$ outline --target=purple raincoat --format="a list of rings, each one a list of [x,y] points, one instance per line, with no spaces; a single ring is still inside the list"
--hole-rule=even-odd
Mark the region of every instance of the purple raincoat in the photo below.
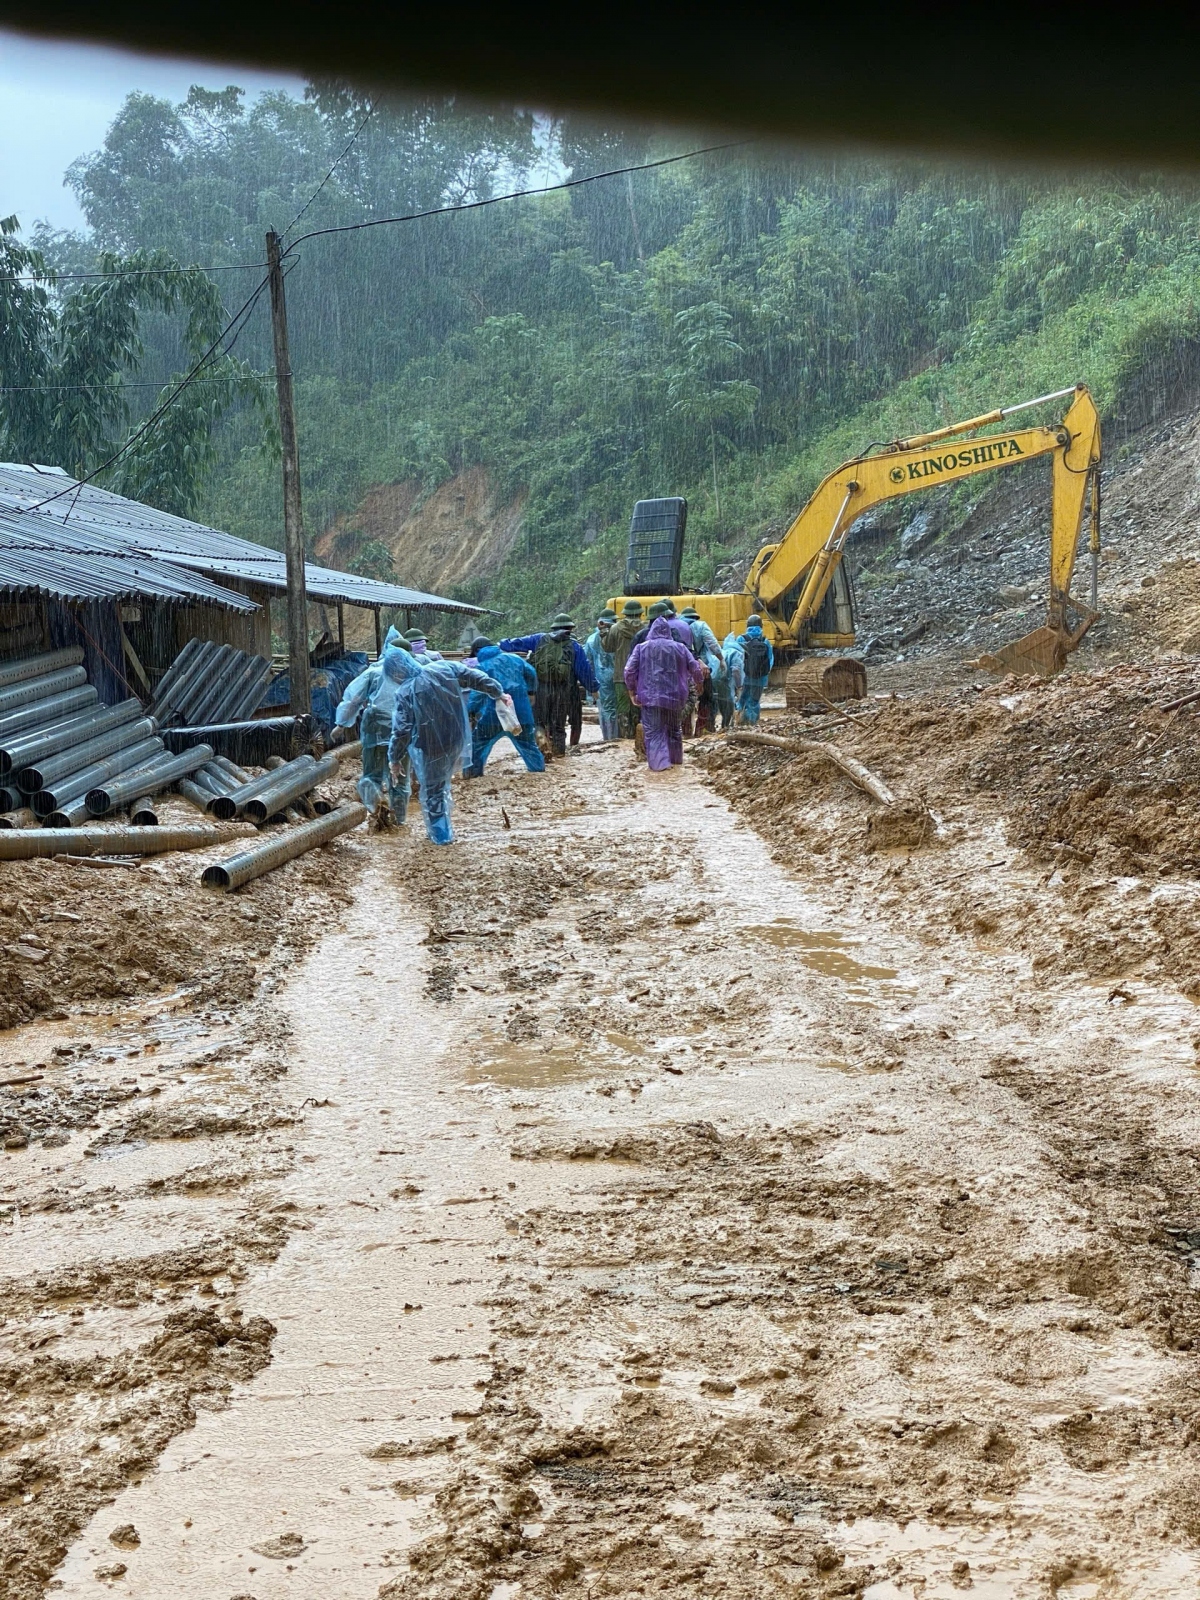
[[[631,652],[624,674],[626,688],[640,706],[681,711],[687,701],[691,683],[701,686],[704,680],[704,669],[688,648],[675,637],[666,619],[659,616],[652,625],[647,639]]]

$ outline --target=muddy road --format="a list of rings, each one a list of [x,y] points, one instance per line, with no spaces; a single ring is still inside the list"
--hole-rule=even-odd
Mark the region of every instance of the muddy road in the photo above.
[[[1079,889],[1009,846],[1001,814],[978,798],[937,812],[938,848],[861,841],[863,797],[812,785],[785,837],[773,791],[735,763],[649,776],[624,748],[585,748],[537,782],[503,762],[459,794],[459,847],[441,852],[403,833],[342,841],[337,906],[291,867],[229,900],[243,912],[268,892],[320,910],[321,937],[259,954],[255,991],[225,1003],[209,989],[93,1004],[4,1034],[4,1078],[41,1059],[41,1082],[0,1088],[29,1107],[68,1077],[88,1121],[18,1143],[3,1156],[3,1581],[10,1596],[396,1597],[787,1596],[1173,1597],[1200,1592],[1200,1224],[1195,1007],[1154,963],[1114,981],[1005,934],[1007,914],[1061,948]],[[1104,889],[1115,922],[1132,880]]]

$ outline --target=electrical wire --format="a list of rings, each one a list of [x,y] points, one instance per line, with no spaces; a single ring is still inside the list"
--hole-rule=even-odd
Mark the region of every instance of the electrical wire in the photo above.
[[[22,509],[28,511],[36,511],[71,493],[77,494],[82,487],[107,470],[125,455],[132,446],[150,430],[175,401],[196,378],[221,345],[230,332],[235,332],[228,350],[233,348],[253,309],[270,281],[265,277],[217,336],[204,353],[161,404],[126,440],[116,452],[76,483]]]
[[[457,212],[479,209],[511,200],[538,196],[568,190],[604,179],[655,169],[708,154],[742,147],[754,141],[739,140],[693,150],[647,162],[587,175],[536,188],[508,192],[483,199],[385,218],[380,218],[314,230],[295,239],[287,248],[288,253],[302,243],[315,238],[406,222]]]
[[[708,154],[743,147],[753,141],[739,140],[703,148],[532,189],[514,191],[480,200],[387,218],[371,219],[362,222],[315,230],[292,241],[283,253],[285,258],[301,244],[311,239],[386,225],[392,225],[455,212],[479,209],[511,200],[564,191],[607,178],[656,169]],[[225,354],[231,350],[242,332],[254,307],[270,281],[268,276],[262,280],[206,351],[166,398],[112,456],[75,483],[23,509],[34,512],[70,494],[78,496],[84,486],[109,469],[152,428],[173,403],[195,380],[226,337],[233,331],[233,338]],[[308,203],[309,205],[334,171],[332,167]],[[289,227],[289,231],[306,209],[307,204]],[[368,119],[364,120],[353,137],[358,136]],[[342,159],[353,143],[353,138],[338,160]],[[293,261],[285,277],[299,263]]]
[[[160,275],[164,273],[203,273],[207,275],[223,272],[250,270],[265,270],[268,263],[264,262],[231,264],[216,266],[179,266],[136,269],[119,269],[109,272],[86,272],[66,273],[50,268],[44,273],[0,275],[0,282],[23,282],[56,284],[60,282],[87,280],[103,280],[135,276]]]
[[[282,236],[284,240],[311,206],[330,179],[338,166],[348,153],[365,127],[378,106],[379,101],[377,97],[369,106],[366,114],[341,153],[336,159],[305,204],[292,220]]]

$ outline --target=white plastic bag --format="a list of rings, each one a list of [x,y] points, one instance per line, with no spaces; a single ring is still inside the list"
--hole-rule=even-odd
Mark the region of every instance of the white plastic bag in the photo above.
[[[503,730],[509,734],[515,734],[520,731],[521,723],[516,713],[511,696],[504,694],[501,698],[494,702],[497,716]]]

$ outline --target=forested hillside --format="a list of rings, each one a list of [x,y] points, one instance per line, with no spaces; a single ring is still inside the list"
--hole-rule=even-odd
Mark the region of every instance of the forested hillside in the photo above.
[[[1086,380],[1108,417],[1160,408],[1190,364],[1196,336],[1200,198],[1176,180],[1031,175],[799,155],[743,146],[537,198],[307,240],[288,279],[309,533],[339,524],[338,551],[372,575],[390,575],[392,553],[375,520],[355,521],[364,497],[379,485],[405,484],[405,510],[461,473],[485,471],[494,503],[522,514],[499,571],[456,586],[524,623],[614,588],[630,509],[638,496],[685,493],[692,505],[685,579],[699,585],[795,511],[822,471],[867,443]],[[195,91],[183,106],[131,95],[100,152],[79,158],[70,174],[93,233],[36,239],[47,262],[75,270],[142,251],[220,270],[211,277],[232,312],[258,283],[265,227],[310,231],[405,214],[630,165],[713,141],[702,136],[596,126],[432,100],[377,105],[334,85],[316,85],[305,100]],[[245,328],[205,426],[212,445],[193,477],[195,513],[247,537],[277,542],[279,477],[251,373],[270,364],[263,313]],[[160,298],[139,311],[137,371],[148,380],[180,369],[200,335],[181,301]],[[78,446],[72,466],[105,459],[103,439]],[[154,388],[130,391],[133,421]]]

